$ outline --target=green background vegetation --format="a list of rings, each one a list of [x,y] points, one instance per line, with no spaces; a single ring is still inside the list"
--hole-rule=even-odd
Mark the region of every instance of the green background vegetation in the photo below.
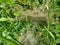
[[[29,43],[30,42],[26,41],[28,42],[24,42],[19,41],[19,37],[22,35],[25,35],[27,31],[27,30],[31,31],[31,35],[33,33],[36,38],[37,42],[36,45],[58,45],[60,42],[60,0],[0,0],[0,45],[27,45],[34,45],[34,43],[30,44]],[[27,15],[26,14],[24,21],[22,18],[21,20],[21,15],[19,11],[21,11],[22,8],[24,10],[21,12],[28,10],[33,10],[35,7],[37,9],[43,5],[46,5],[46,8],[44,9],[46,13],[47,12],[48,13],[47,18],[48,16],[48,19],[44,21],[43,20],[45,19],[46,17],[44,19],[43,18],[41,22],[40,20],[35,22],[28,22],[31,20],[29,20]],[[49,19],[52,19],[53,17],[53,23],[52,20]],[[29,40],[32,41],[32,40],[33,39]],[[51,15],[52,12],[52,17]],[[29,33],[28,34],[29,36]],[[27,44],[25,43],[28,43]]]

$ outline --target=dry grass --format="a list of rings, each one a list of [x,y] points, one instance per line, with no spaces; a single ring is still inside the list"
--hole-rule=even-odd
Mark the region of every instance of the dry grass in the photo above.
[[[28,30],[27,30],[25,34],[24,34],[19,37],[19,41],[21,42],[25,45],[37,45],[37,41],[36,38],[34,31]]]

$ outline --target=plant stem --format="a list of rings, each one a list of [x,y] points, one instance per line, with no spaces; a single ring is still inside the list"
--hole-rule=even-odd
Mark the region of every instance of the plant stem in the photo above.
[[[28,22],[28,15],[26,15],[26,22]]]
[[[50,30],[50,20],[49,9],[48,11],[48,21],[47,19],[48,25],[48,30]]]
[[[48,18],[47,20],[48,26],[47,27],[49,32],[50,28],[50,13],[49,4],[49,0],[45,0],[47,1],[46,5],[48,16],[47,14]],[[47,32],[47,41],[49,41],[49,34]],[[49,43],[46,44],[49,45]]]

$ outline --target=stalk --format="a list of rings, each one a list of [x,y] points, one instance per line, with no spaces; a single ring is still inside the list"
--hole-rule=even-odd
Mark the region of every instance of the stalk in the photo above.
[[[47,25],[48,29],[49,31],[50,29],[50,13],[49,4],[49,0],[46,0],[46,2],[45,7],[46,5],[48,16],[47,14],[48,18],[47,20],[48,26]]]
[[[50,30],[50,20],[49,9],[48,11],[48,21],[47,19],[48,25],[48,30]]]
[[[48,27],[48,32],[50,29],[50,14],[48,9],[48,21],[47,19]],[[47,32],[47,38],[49,41],[49,34]],[[49,45],[49,44],[50,43],[46,44]]]
[[[28,22],[28,15],[24,15],[26,16],[26,22]]]
[[[47,20],[48,26],[47,27],[49,32],[50,28],[50,13],[49,9],[50,11],[49,6],[49,0],[46,0],[46,2],[47,2],[45,6],[46,6],[48,15],[47,14],[48,18]],[[47,31],[47,39],[49,42],[49,35]],[[49,45],[49,43],[46,44]]]

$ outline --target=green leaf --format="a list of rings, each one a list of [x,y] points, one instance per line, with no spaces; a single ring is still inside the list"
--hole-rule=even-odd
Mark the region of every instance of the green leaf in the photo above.
[[[47,30],[51,37],[55,40],[55,38],[53,34],[51,34],[53,33]]]
[[[14,0],[0,0],[1,3],[12,2]]]
[[[0,40],[6,40],[4,41],[9,43],[9,45],[19,45],[17,43],[11,40],[6,38],[1,35],[0,36]]]
[[[19,12],[15,12],[14,14],[15,16],[19,16]]]
[[[11,18],[0,18],[0,21],[13,21],[13,19]]]

